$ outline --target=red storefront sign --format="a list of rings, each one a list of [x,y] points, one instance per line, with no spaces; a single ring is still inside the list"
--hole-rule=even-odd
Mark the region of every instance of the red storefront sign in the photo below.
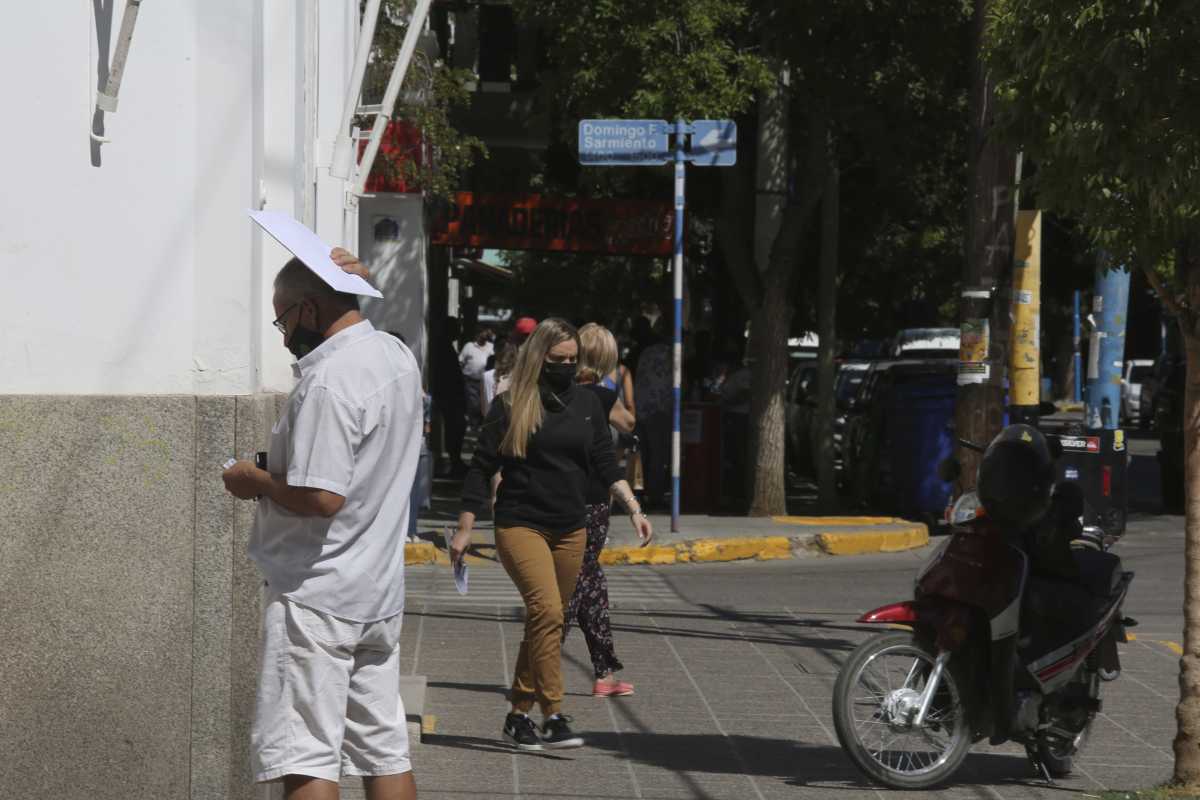
[[[404,120],[392,120],[386,126],[375,161],[364,187],[365,193],[403,193],[420,192],[420,187],[404,179],[405,164],[410,161],[418,165],[423,164],[425,144],[420,130]],[[357,149],[360,161],[366,146],[366,140],[361,140]]]
[[[435,212],[431,235],[432,244],[463,248],[607,253],[632,255],[671,256],[673,243],[673,211],[669,202],[553,197],[537,195],[459,193]]]

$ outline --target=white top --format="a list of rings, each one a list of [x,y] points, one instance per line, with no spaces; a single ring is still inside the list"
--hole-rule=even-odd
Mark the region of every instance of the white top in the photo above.
[[[485,370],[487,361],[494,351],[494,343],[486,342],[482,347],[471,341],[462,346],[459,361],[464,376],[476,380],[480,380]]]
[[[485,370],[482,376],[481,396],[482,400],[481,410],[484,416],[486,416],[495,397],[496,391],[495,369]]]
[[[423,403],[419,368],[412,353],[399,340],[363,321],[335,334],[293,366],[299,380],[272,432],[267,467],[274,475],[285,475],[290,486],[323,489],[345,497],[344,506],[331,518],[296,514],[266,498],[260,499],[248,551],[273,589],[302,605],[351,621],[374,622],[402,612],[404,603],[404,543],[423,430]]]

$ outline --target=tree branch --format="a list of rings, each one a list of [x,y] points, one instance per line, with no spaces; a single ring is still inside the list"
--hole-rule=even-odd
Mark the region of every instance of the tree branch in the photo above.
[[[1173,296],[1169,293],[1168,289],[1152,265],[1143,265],[1142,270],[1151,286],[1159,298],[1165,308],[1172,314],[1176,316],[1182,316],[1184,312],[1183,308]]]

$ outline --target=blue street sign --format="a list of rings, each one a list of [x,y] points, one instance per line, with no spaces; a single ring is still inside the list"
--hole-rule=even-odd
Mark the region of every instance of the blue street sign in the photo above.
[[[687,160],[698,166],[732,166],[736,164],[737,146],[737,124],[731,120],[698,120],[692,122],[691,144],[686,153]]]
[[[578,146],[580,163],[586,165],[659,165],[670,161],[668,139],[671,128],[665,120],[636,120],[608,119],[604,120],[580,120],[578,128]]]

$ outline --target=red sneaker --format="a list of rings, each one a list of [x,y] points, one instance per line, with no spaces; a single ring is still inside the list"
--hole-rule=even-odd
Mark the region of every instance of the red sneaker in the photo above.
[[[593,697],[603,697],[626,696],[634,694],[634,686],[630,683],[617,680],[605,680],[599,679],[595,681],[593,689]]]

